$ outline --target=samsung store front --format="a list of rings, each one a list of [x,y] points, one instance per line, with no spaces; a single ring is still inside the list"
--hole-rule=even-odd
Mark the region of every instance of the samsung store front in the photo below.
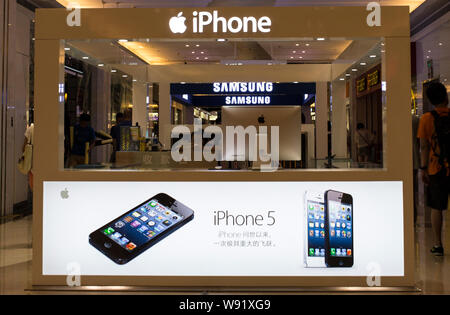
[[[114,285],[119,291],[137,287],[155,290],[304,290],[333,287],[360,290],[384,290],[414,287],[414,269],[412,181],[411,134],[409,91],[409,13],[408,7],[382,7],[380,26],[368,26],[366,7],[227,8],[139,9],[81,9],[77,17],[69,11],[57,9],[38,10],[36,15],[34,201],[33,286],[88,289]],[[355,126],[362,123],[373,139],[372,152],[368,154]]]

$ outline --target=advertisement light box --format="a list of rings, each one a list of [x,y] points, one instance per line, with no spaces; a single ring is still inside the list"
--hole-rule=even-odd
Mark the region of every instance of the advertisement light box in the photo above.
[[[44,182],[43,217],[43,275],[67,275],[69,266],[78,265],[81,275],[118,276],[366,276],[376,267],[381,276],[404,276],[403,191],[402,182],[222,182]]]

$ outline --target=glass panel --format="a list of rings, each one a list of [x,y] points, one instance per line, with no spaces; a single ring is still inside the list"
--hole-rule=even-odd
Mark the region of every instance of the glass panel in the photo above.
[[[65,41],[65,120],[64,139],[65,167],[79,169],[190,170],[297,170],[311,168],[383,168],[384,90],[382,64],[384,48],[382,39],[350,39],[342,38],[322,39],[300,38],[295,40],[266,39],[238,40],[209,40],[193,41],[136,39],[130,40],[87,40]]]

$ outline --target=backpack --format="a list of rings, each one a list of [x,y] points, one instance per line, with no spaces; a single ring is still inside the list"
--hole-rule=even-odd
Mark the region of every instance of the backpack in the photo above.
[[[430,112],[434,116],[435,135],[434,133],[433,138],[439,147],[440,154],[436,154],[436,148],[432,148],[435,156],[437,156],[439,160],[439,164],[445,167],[446,163],[450,163],[450,115],[440,115],[434,110]]]

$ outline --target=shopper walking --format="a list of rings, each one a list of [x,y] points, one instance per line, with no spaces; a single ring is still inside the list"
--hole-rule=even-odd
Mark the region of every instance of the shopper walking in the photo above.
[[[420,140],[421,160],[421,165],[420,170],[422,179],[427,186],[427,205],[431,210],[431,220],[434,237],[434,245],[430,251],[436,255],[444,255],[444,250],[442,242],[443,218],[443,211],[448,209],[448,197],[450,189],[450,171],[449,167],[450,141],[450,122],[447,91],[444,85],[440,83],[431,83],[425,92],[431,104],[435,107],[433,111],[426,113],[421,117],[417,136]]]

